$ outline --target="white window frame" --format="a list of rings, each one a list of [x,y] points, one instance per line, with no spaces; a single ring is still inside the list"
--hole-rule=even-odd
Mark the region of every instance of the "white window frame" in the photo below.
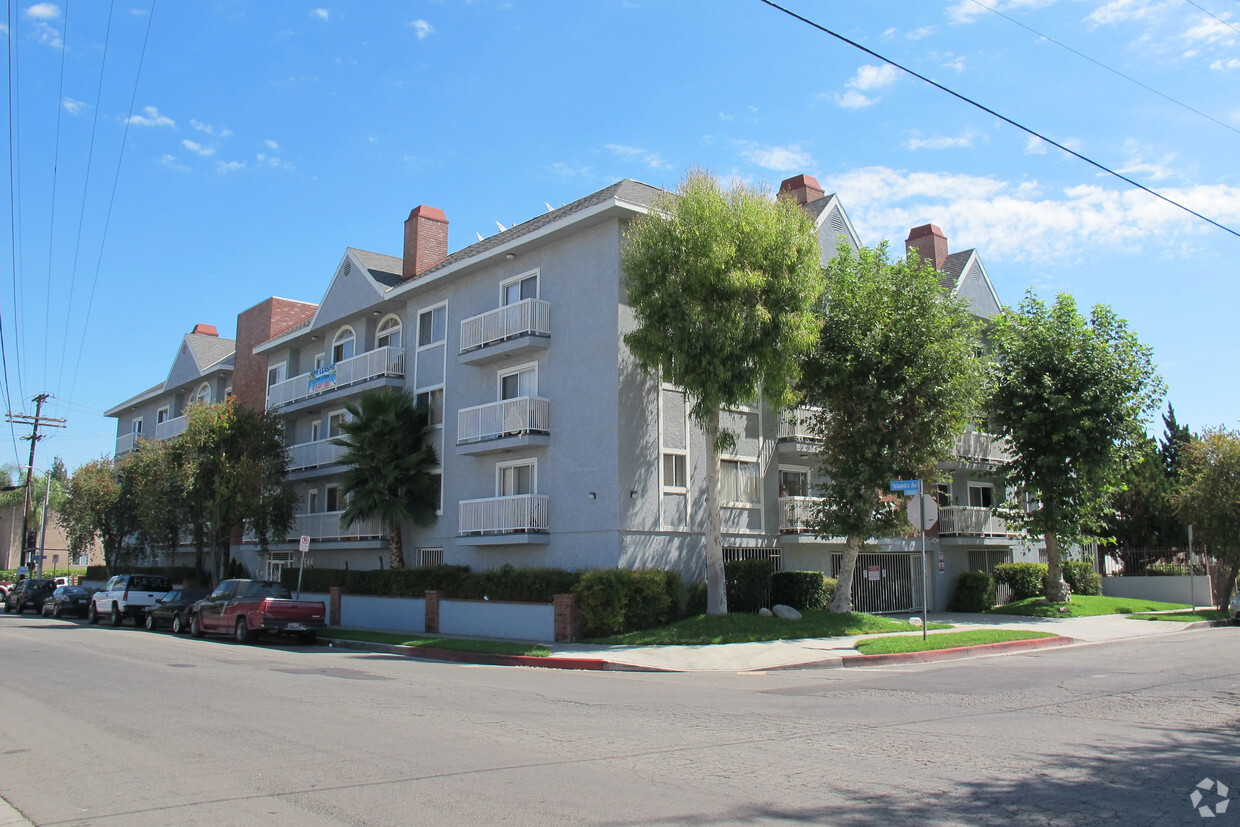
[[[307,491],[306,510],[306,514],[311,514],[320,513],[317,511],[319,500],[319,493],[318,489],[310,489]]]
[[[143,434],[143,417],[140,416],[135,418],[131,421],[131,433],[136,438]]]
[[[662,452],[662,458],[660,464],[661,488],[663,492],[668,493],[687,494],[689,478],[688,454],[686,450],[664,448]],[[666,464],[668,458],[673,458],[673,468],[675,468],[675,460],[679,460],[683,467],[684,479],[684,485],[678,485],[674,482],[668,482]]]
[[[345,505],[340,489],[339,485],[335,484],[327,484],[324,490],[324,513],[336,513],[344,510],[343,506]],[[332,492],[335,492],[336,507],[335,511],[328,510],[332,496]]]
[[[995,508],[994,484],[992,483],[974,481],[970,480],[968,483],[968,502],[971,507]],[[973,506],[973,490],[987,490],[991,493],[989,497],[991,504],[988,506]]]
[[[665,521],[666,511],[660,506],[660,525],[664,531],[689,531],[693,523],[693,514],[694,498],[688,496],[692,483],[692,469],[690,453],[690,447],[692,443],[692,432],[690,426],[688,397],[684,389],[668,382],[660,382],[660,388],[657,423],[660,453],[656,466],[660,491],[666,494],[684,495],[685,520],[684,524],[671,524]],[[664,423],[665,411],[663,400],[663,391],[668,391],[679,394],[684,398],[682,428],[685,435],[685,448],[669,448],[664,443]],[[664,477],[663,456],[668,454],[684,455],[686,486],[682,489],[668,484]]]
[[[806,481],[806,494],[784,494],[781,490],[777,495],[781,497],[788,496],[812,496],[813,487],[812,478],[812,469],[806,466],[780,464],[778,467],[779,480],[779,484],[782,488],[783,483],[782,476],[784,472],[804,474]]]
[[[496,463],[496,470],[495,485],[496,497],[511,496],[526,496],[524,495],[506,495],[502,493],[503,471],[508,468],[531,466],[531,488],[529,495],[536,495],[538,491],[538,461],[536,457],[532,457]]]
[[[424,394],[430,396],[439,391],[440,397],[439,413],[440,419],[437,423],[433,419],[434,405],[430,405],[432,415],[430,423],[430,428],[442,429],[446,418],[445,385],[441,384],[430,387],[418,389],[415,393],[415,405],[418,401],[418,398]]]
[[[503,401],[503,381],[506,377],[528,372],[533,372],[533,390],[528,396],[534,397],[538,395],[538,362],[531,362],[497,370],[496,401]],[[522,398],[519,396],[511,398]]]
[[[156,425],[161,424],[169,419],[171,410],[170,406],[163,406],[158,409],[156,415]]]
[[[314,355],[314,369],[317,370],[323,368],[327,363],[327,353],[325,352]]]
[[[508,287],[514,284],[518,284],[530,278],[535,279],[535,289],[533,298],[537,299],[541,297],[541,285],[540,268],[536,268],[519,275],[511,277],[500,282],[500,293],[499,306],[503,307],[510,305],[506,300]],[[524,299],[518,299],[519,302]]]
[[[310,442],[316,442],[320,441],[321,433],[321,426],[322,424],[320,420],[312,420],[310,424]]]
[[[201,402],[206,404],[210,404],[212,400],[212,394],[209,382],[203,381],[198,387],[193,396],[192,401],[193,403]]]
[[[419,352],[446,343],[448,323],[447,316],[447,302],[443,302],[421,309],[418,313],[418,321],[416,335],[416,351]],[[434,328],[433,313],[442,310],[444,320],[443,327],[443,338],[438,340],[433,339],[429,342],[424,344],[421,337],[423,315],[432,315],[431,328],[431,336],[434,337]]]
[[[287,360],[272,364],[270,362],[267,371],[267,388],[268,390],[275,385],[287,380]],[[272,375],[274,372],[277,378],[273,381]]]
[[[348,412],[344,408],[328,411],[326,418],[327,430],[327,438],[331,438],[335,436],[331,431],[331,423],[338,414],[344,422],[349,422],[349,417]]]
[[[720,497],[720,507],[751,509],[760,509],[762,505],[762,479],[760,463],[757,458],[727,456],[720,459],[720,477],[719,485],[723,485],[724,465],[729,464],[737,464],[739,473],[740,465],[750,465],[754,467],[755,472],[752,478],[756,481],[758,499],[756,501],[724,500],[722,491]]]
[[[375,345],[376,349],[383,347],[402,347],[403,341],[403,322],[397,314],[389,314],[381,319],[376,328],[376,334]],[[381,337],[386,336],[391,337],[393,333],[397,336],[399,340],[397,344],[381,345],[379,341]],[[394,327],[386,331],[383,329],[385,324],[390,322],[395,322]]]
[[[442,464],[432,469],[428,469],[426,473],[433,475],[438,476],[440,480],[439,491],[439,500],[436,511],[437,516],[443,516],[444,512],[443,507],[444,496],[443,479],[443,469]]]
[[[336,333],[332,340],[331,347],[331,358],[333,364],[345,361],[358,355],[358,338],[355,329],[349,325],[343,325]],[[340,358],[336,358],[336,349],[349,341],[353,342],[352,353],[348,356],[343,356]],[[347,339],[345,337],[347,331]]]

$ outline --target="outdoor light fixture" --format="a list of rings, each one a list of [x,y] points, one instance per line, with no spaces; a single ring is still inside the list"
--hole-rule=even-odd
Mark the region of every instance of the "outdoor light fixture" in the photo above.
[[[510,252],[506,254],[506,259],[510,261],[515,259],[516,255],[515,254]]]
[[[593,500],[597,499],[597,493],[592,491],[588,493],[588,499]]]
[[[630,494],[631,499],[636,499],[638,495],[638,493],[636,489],[632,490]]]

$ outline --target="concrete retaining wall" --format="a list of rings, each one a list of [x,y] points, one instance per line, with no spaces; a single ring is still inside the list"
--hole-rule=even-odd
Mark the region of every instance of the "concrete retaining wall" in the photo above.
[[[1213,601],[1210,577],[1204,575],[1194,576],[1150,576],[1102,577],[1102,591],[1105,596],[1141,599],[1187,604],[1192,604],[1194,597],[1198,606],[1210,605]]]

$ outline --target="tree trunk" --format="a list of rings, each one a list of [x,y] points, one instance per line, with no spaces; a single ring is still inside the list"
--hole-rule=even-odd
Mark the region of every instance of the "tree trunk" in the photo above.
[[[864,540],[859,535],[849,535],[847,539],[837,582],[835,594],[828,606],[828,611],[834,613],[848,613],[852,611],[851,594],[856,565]]]
[[[1067,585],[1063,578],[1063,569],[1061,559],[1061,553],[1057,537],[1053,531],[1047,531],[1044,537],[1047,551],[1048,567],[1047,584],[1045,596],[1048,601],[1054,603],[1061,603],[1070,601],[1070,593]]]
[[[1221,596],[1217,608],[1225,613],[1230,610],[1230,601],[1232,594],[1237,582],[1237,577],[1240,572],[1240,562],[1234,562],[1226,564],[1220,562],[1219,566],[1219,570],[1223,572],[1223,582],[1227,587],[1217,590]]]
[[[706,551],[707,615],[727,615],[726,582],[722,546],[722,530],[719,492],[721,479],[721,463],[717,442],[719,430],[719,415],[717,409],[712,414],[705,427],[710,460],[705,495],[705,507],[707,520],[705,536]]]
[[[389,550],[390,554],[389,565],[391,569],[401,569],[405,568],[405,559],[403,551],[403,537],[401,527],[397,525],[389,527]]]

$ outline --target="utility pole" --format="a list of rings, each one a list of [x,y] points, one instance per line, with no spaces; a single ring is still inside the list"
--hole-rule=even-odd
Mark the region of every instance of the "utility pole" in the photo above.
[[[38,433],[40,426],[64,428],[66,420],[62,418],[42,417],[41,412],[42,405],[51,395],[47,393],[42,393],[33,397],[36,404],[36,414],[32,416],[21,413],[16,414],[10,413],[6,415],[9,423],[31,424],[32,428],[32,435],[20,437],[24,440],[29,439],[31,443],[25,486],[22,527],[21,531],[19,565],[26,565],[26,542],[29,516],[31,479],[34,468],[36,447],[39,440],[46,436]]]

